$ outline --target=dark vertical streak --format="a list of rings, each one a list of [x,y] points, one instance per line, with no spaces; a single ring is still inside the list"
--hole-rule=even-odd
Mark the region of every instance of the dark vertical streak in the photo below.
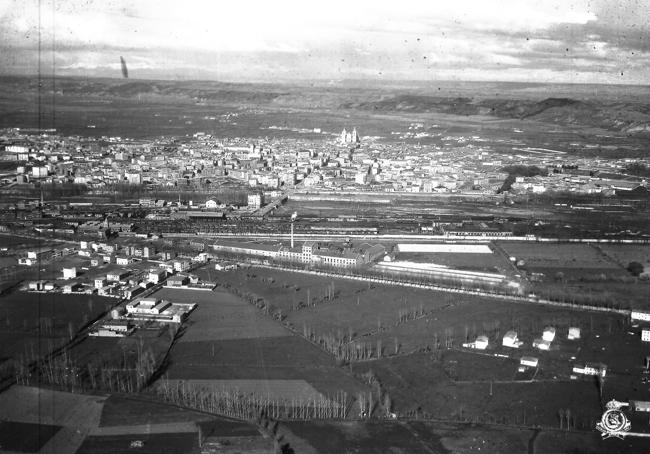
[[[56,122],[55,124],[56,116],[55,100],[56,92],[56,84],[55,61],[56,42],[55,37],[55,7],[56,1],[52,0],[52,31],[51,29],[52,36],[51,50],[52,54],[52,107],[52,115],[51,128],[56,130]]]
[[[41,65],[42,39],[41,34],[41,0],[38,0],[38,59],[37,78],[38,116],[37,122],[39,131],[40,133],[41,127],[41,100],[42,102],[41,95],[42,82]]]

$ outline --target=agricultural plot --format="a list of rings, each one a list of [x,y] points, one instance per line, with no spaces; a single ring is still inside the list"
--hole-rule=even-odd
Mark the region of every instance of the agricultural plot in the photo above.
[[[204,413],[192,411],[187,409],[166,404],[138,396],[129,396],[112,394],[104,402],[99,427],[107,427],[133,425],[180,423],[190,422],[197,423],[210,420],[215,418]],[[251,428],[247,423],[236,422],[225,419],[224,427],[229,428],[231,423]]]
[[[511,268],[507,262],[501,255],[494,253],[490,254],[470,253],[450,253],[440,252],[436,253],[416,252],[399,252],[396,256],[396,260],[418,263],[429,263],[461,270],[501,273],[505,272]]]
[[[222,291],[212,292],[164,288],[151,296],[179,303],[197,303],[198,307],[188,318],[186,331],[179,340],[180,343],[213,341],[217,340],[263,338],[290,335],[288,331],[272,320],[260,314],[256,308],[232,294]]]
[[[596,247],[615,262],[624,267],[627,267],[630,262],[637,262],[642,264],[648,270],[650,270],[650,246],[641,244],[600,244]]]
[[[44,444],[52,438],[61,428],[60,426],[47,425],[43,424],[4,421],[0,421],[0,449],[5,451],[32,452],[38,452]]]
[[[636,438],[628,437],[622,440],[614,438],[603,440],[599,432],[595,431],[587,432],[547,431],[541,431],[535,441],[535,452],[541,454],[569,454],[582,453],[605,454],[615,454],[638,453],[646,452],[648,444],[647,438]]]
[[[25,236],[14,235],[6,233],[0,233],[0,248],[10,248],[12,252],[18,251],[30,248],[39,247],[45,247],[57,243],[49,241],[47,239],[24,237]]]
[[[204,292],[170,289],[164,289],[154,295],[171,301],[196,302],[199,308],[190,315],[182,334],[171,350],[162,377],[157,383],[157,389],[177,389],[179,384],[185,389],[222,396],[244,395],[288,401],[292,399],[299,401],[301,396],[306,400],[325,399],[343,393],[353,396],[365,388],[342,370],[331,356],[306,340],[293,334],[272,318],[262,314],[258,308],[235,295],[222,291]]]
[[[97,436],[91,436],[87,437],[77,451],[77,454],[106,454],[127,453],[134,452],[133,442],[139,442],[136,449],[138,453],[153,454],[185,454],[189,452],[193,452],[199,449],[197,433],[157,433],[155,434],[135,434],[127,435]]]
[[[290,401],[293,399],[300,401],[327,399],[305,380],[287,379],[278,379],[280,380],[266,379],[259,380],[253,379],[184,379],[182,380],[168,380],[169,386],[177,386],[182,382],[194,389],[200,389],[212,392],[226,392],[230,391],[240,394],[257,396],[263,398],[275,399],[285,401]]]
[[[37,359],[63,344],[76,334],[79,329],[112,307],[114,300],[94,295],[71,295],[16,292],[0,298],[0,378],[11,374],[16,361],[22,357],[27,361]]]
[[[588,278],[592,279],[596,276],[603,275],[607,278],[624,276],[628,274],[626,270],[592,246],[587,244],[571,244],[516,242],[499,242],[498,244],[505,250],[510,257],[514,258],[518,267],[531,272],[544,274],[550,278],[565,279]]]
[[[383,390],[390,394],[395,412],[408,415],[425,414],[437,418],[467,420],[479,422],[553,426],[558,424],[557,410],[569,407],[576,418],[576,427],[590,427],[591,422],[601,414],[598,390],[595,385],[581,382],[538,382],[528,383],[506,382],[456,382],[450,379],[440,363],[426,354],[414,355],[353,364],[354,372],[360,374],[372,373],[381,384]]]
[[[440,454],[452,452],[460,454],[479,452],[500,453],[505,454],[525,452],[528,440],[532,436],[533,431],[476,425],[440,423],[429,423],[416,421],[400,422],[383,421],[361,422],[338,422],[316,421],[307,423],[301,422],[291,422],[283,423],[280,430],[290,442],[290,446],[298,452],[321,454],[340,452],[389,453]]]
[[[326,301],[331,293],[334,298],[345,299],[355,299],[358,292],[369,287],[365,283],[333,278],[325,278],[318,276],[290,272],[265,268],[252,268],[234,271],[230,271],[217,274],[215,280],[227,290],[240,292],[243,296],[250,295],[255,299],[262,298],[269,307],[271,313],[279,309],[283,314],[298,308]]]
[[[285,336],[283,337],[221,340],[198,342],[180,342],[174,345],[170,354],[169,363],[164,375],[167,379],[190,380],[234,380],[255,380],[258,386],[257,394],[262,396],[267,388],[265,381],[286,380],[304,380],[325,396],[331,396],[343,390],[352,395],[364,389],[352,378],[345,374],[330,355],[298,336]]]
[[[64,351],[41,366],[38,372],[42,381],[74,390],[99,390],[117,392],[131,392],[139,390],[146,385],[149,378],[162,362],[171,344],[177,329],[173,324],[168,326],[151,324],[143,326],[130,336],[118,338],[112,337],[87,337],[71,346]]]

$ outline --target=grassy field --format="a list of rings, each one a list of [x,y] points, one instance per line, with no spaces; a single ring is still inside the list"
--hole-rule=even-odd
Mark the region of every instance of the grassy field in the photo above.
[[[449,453],[464,454],[483,452],[495,454],[527,453],[527,444],[534,431],[491,426],[462,424],[432,423],[413,421],[390,422],[384,421],[362,422],[324,422],[318,421],[309,423],[297,422],[283,423],[280,429],[296,452],[311,454],[325,454],[337,452],[348,452],[410,454],[445,454]]]
[[[198,451],[199,447],[197,434],[193,433],[168,433],[166,434],[143,434],[123,435],[101,436],[91,436],[87,437],[77,451],[77,454],[108,454],[127,453],[134,452],[134,448],[130,448],[133,441],[142,441],[143,445],[141,448],[137,448],[137,453],[156,454],[185,454]]]
[[[461,390],[457,401],[471,407],[490,382],[514,382],[521,397],[547,387],[558,405],[564,392],[587,393],[592,396],[596,389],[592,380],[569,381],[573,365],[587,361],[607,363],[611,373],[635,375],[635,379],[617,390],[621,392],[634,392],[640,385],[639,369],[644,352],[639,333],[627,334],[630,327],[626,318],[620,315],[593,312],[587,313],[564,308],[524,303],[514,303],[488,298],[364,283],[312,276],[275,270],[256,268],[220,274],[219,282],[237,288],[246,286],[256,300],[261,297],[266,304],[277,305],[288,311],[282,313],[283,321],[301,334],[319,343],[328,351],[327,343],[348,345],[352,349],[367,348],[371,362],[354,364],[353,368],[374,368],[373,364],[385,364],[384,360],[376,361],[377,356],[386,357],[422,352],[440,356],[429,372]],[[533,339],[541,337],[544,327],[551,325],[558,331],[550,352],[542,352],[532,347]],[[458,350],[463,342],[473,341],[479,335],[487,335],[491,342],[486,352],[445,350],[446,345]],[[541,365],[538,372],[523,374],[517,372],[520,358],[527,355],[538,357]],[[502,337],[510,329],[515,329],[524,345],[517,350],[501,346]],[[262,346],[250,348],[256,354],[254,362],[261,365],[264,358],[277,358]],[[411,368],[399,366],[400,375],[406,374],[405,379],[434,380],[413,369],[414,377],[409,376]],[[503,405],[483,402],[493,416],[507,414]],[[572,325],[581,329],[581,340],[567,340],[567,331]],[[196,353],[199,363],[210,356],[212,346],[201,346],[201,354]],[[539,420],[553,425],[555,409]],[[593,417],[597,409],[590,407],[583,411],[583,418]],[[264,370],[268,377],[279,377],[272,368],[258,369],[257,373]],[[413,355],[404,361],[418,365]],[[523,383],[534,376],[538,383]],[[458,415],[458,409],[448,409],[449,414]],[[529,398],[525,396],[520,407],[521,411]],[[455,391],[445,390],[451,400]],[[502,383],[493,385],[504,389],[508,384]],[[193,354],[187,351],[182,357],[191,358]],[[419,389],[404,396],[418,395]],[[291,305],[286,302],[291,297],[296,298]],[[523,414],[518,414],[519,421],[523,422]],[[499,359],[496,354],[509,356]],[[311,295],[321,295],[317,300]],[[307,307],[308,297],[312,303]]]
[[[343,391],[352,396],[365,388],[338,367],[334,358],[303,338],[292,333],[277,321],[261,313],[258,308],[234,295],[223,291],[205,292],[170,289],[163,289],[154,296],[180,302],[197,302],[198,308],[190,316],[180,337],[171,350],[163,375],[166,379],[195,381],[198,388],[208,380],[217,380],[221,388],[261,395],[271,391],[281,398],[290,392],[286,380],[297,381],[306,385],[310,394],[313,390],[326,396],[330,396]]]
[[[588,427],[594,419],[600,415],[600,405],[597,387],[593,383],[571,382],[537,382],[533,383],[495,382],[491,384],[482,380],[477,382],[456,382],[449,377],[443,363],[426,354],[415,355],[353,364],[353,370],[359,374],[372,373],[382,385],[382,389],[390,394],[394,409],[401,414],[417,415],[425,413],[436,418],[467,420],[481,422],[553,426],[559,425],[557,413],[560,408],[571,408],[577,422],[577,427]],[[456,368],[464,367],[459,363]]]
[[[650,245],[624,244],[599,244],[597,247],[605,254],[614,261],[622,266],[627,267],[628,264],[633,261],[639,262],[645,266],[650,266]]]
[[[12,364],[21,357],[30,358],[39,358],[56,348],[64,344],[82,327],[112,307],[114,300],[94,295],[73,295],[15,292],[0,298],[0,364],[2,368],[0,375],[12,374]]]
[[[153,294],[152,297],[166,299],[172,302],[187,303],[195,303],[199,305],[191,315],[187,323],[186,333],[179,339],[179,343],[234,339],[246,339],[264,337],[286,336],[290,334],[287,330],[272,320],[260,314],[256,308],[232,294],[222,291],[212,292],[165,288]]]
[[[61,428],[60,426],[26,423],[22,422],[0,421],[0,449],[7,451],[32,452],[39,452],[42,446],[50,440]]]
[[[628,275],[627,271],[611,259],[603,254],[593,246],[588,244],[565,244],[521,242],[499,242],[498,244],[507,252],[510,257],[514,257],[519,267],[531,272],[544,273],[552,278],[560,273],[564,274],[563,278],[587,278],[602,274],[609,277]]]
[[[264,381],[289,380],[304,380],[325,396],[333,395],[340,391],[345,391],[351,396],[364,389],[364,387],[338,367],[332,357],[307,341],[297,336],[285,336],[283,337],[221,340],[198,342],[180,342],[174,345],[169,359],[169,363],[164,375],[170,379],[229,380],[237,388],[237,380],[255,380],[258,385],[258,394],[263,394],[268,385]]]
[[[99,427],[105,427],[131,425],[158,424],[181,422],[200,422],[215,419],[212,416],[152,400],[145,397],[135,397],[126,395],[114,394],[108,397],[104,402],[101,418],[99,422]],[[225,427],[230,427],[231,420],[225,420]],[[234,423],[232,424],[243,425],[250,428],[249,424],[241,423]]]
[[[204,389],[208,391],[217,391],[233,390],[244,395],[252,395],[285,401],[290,401],[293,399],[304,401],[319,400],[325,397],[304,380],[288,379],[280,379],[276,380],[268,379],[182,379],[183,382],[195,389]],[[180,380],[168,380],[171,386],[175,386]]]

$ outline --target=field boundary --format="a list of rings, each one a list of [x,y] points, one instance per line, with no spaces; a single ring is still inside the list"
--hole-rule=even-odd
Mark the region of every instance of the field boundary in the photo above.
[[[440,286],[433,284],[419,284],[382,278],[369,277],[322,271],[292,268],[280,266],[273,266],[256,263],[252,263],[250,267],[287,271],[298,273],[322,276],[389,285],[424,289],[477,296],[481,296],[513,302],[538,304],[573,309],[579,311],[589,311],[614,313],[629,316],[632,310],[602,307],[553,301],[536,297],[523,297],[472,290]]]

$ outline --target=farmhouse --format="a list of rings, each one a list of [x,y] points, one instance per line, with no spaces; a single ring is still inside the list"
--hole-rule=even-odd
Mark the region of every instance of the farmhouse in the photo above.
[[[517,348],[519,348],[524,343],[518,340],[517,332],[511,330],[506,333],[503,338],[502,345],[506,347]]]

